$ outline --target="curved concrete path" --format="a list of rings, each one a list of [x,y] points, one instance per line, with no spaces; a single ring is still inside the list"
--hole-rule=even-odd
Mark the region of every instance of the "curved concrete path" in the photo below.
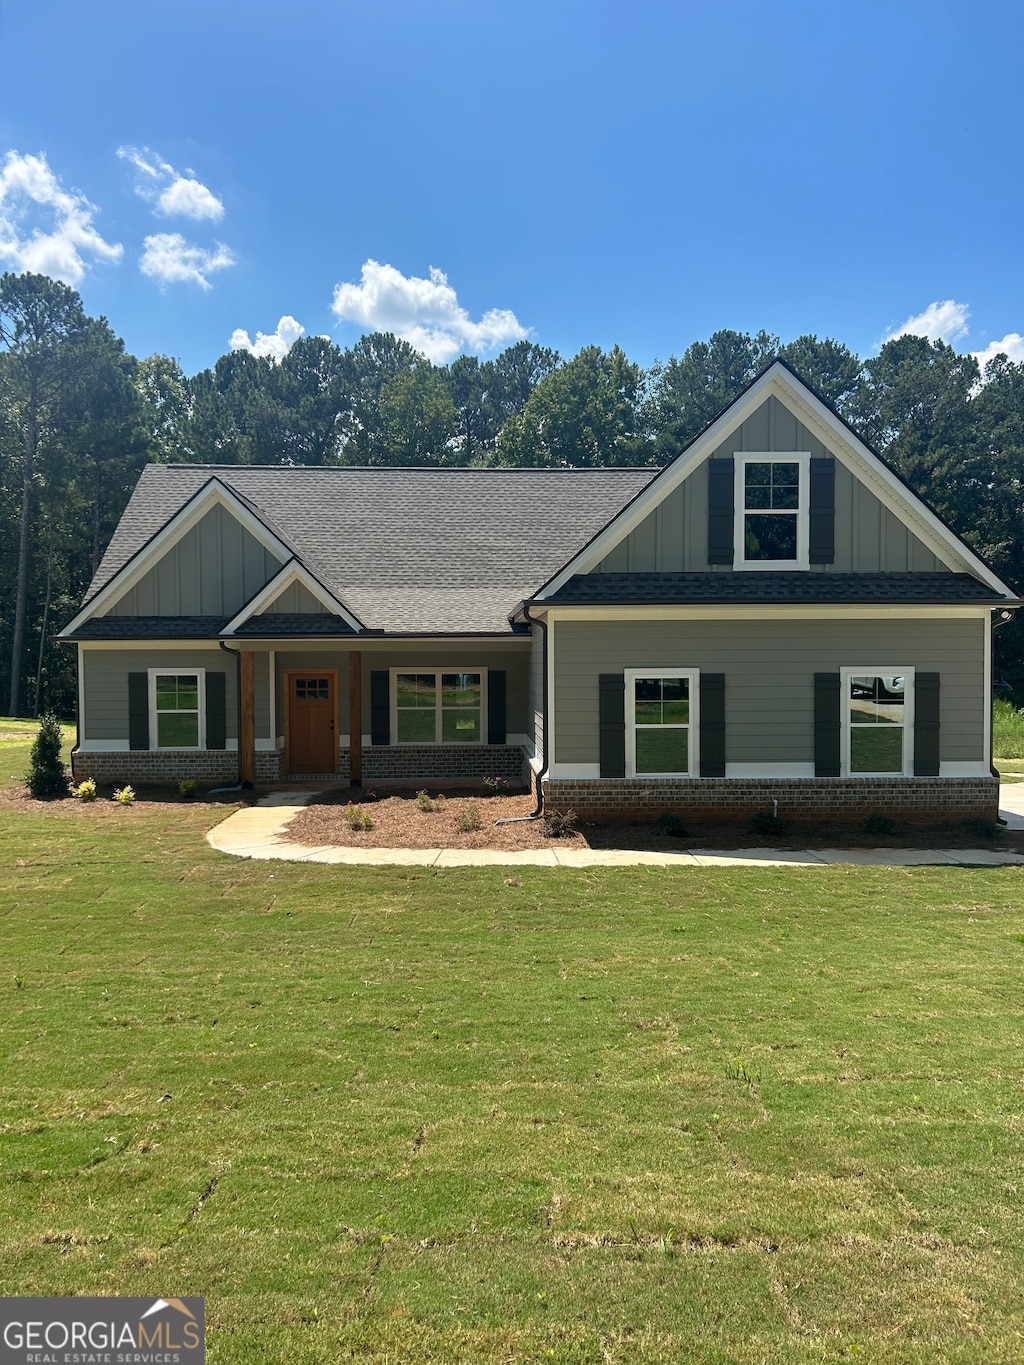
[[[371,866],[396,865],[441,867],[494,866],[594,867],[607,866],[816,866],[842,864],[885,866],[936,865],[991,866],[1024,864],[1024,855],[979,849],[827,849],[788,851],[758,848],[730,850],[681,849],[677,852],[553,848],[521,851],[363,848],[333,845],[307,846],[287,840],[285,828],[316,793],[295,791],[273,793],[253,806],[236,811],[206,834],[207,843],[217,851],[244,858]],[[1021,823],[1012,827],[1024,829],[1024,784],[1020,784]]]

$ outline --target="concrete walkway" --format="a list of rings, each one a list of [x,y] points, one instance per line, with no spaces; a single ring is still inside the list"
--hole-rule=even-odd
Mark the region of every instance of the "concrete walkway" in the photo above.
[[[277,792],[229,816],[205,835],[211,847],[226,854],[246,858],[349,865],[454,867],[485,866],[599,867],[604,866],[816,866],[842,864],[885,866],[935,865],[992,866],[1024,864],[1024,855],[979,849],[827,849],[788,851],[758,848],[727,850],[682,849],[670,852],[561,848],[515,851],[440,849],[397,849],[302,845],[286,839],[286,826],[315,795],[312,791]],[[1003,792],[1020,792],[1019,811],[1008,812],[1019,822],[1011,828],[1024,828],[1024,786],[1004,786]]]

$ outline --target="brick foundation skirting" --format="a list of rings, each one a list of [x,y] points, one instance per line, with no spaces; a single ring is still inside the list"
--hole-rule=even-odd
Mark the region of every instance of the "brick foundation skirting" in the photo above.
[[[73,777],[77,783],[87,777],[103,782],[146,784],[172,783],[184,779],[194,779],[202,785],[234,784],[238,777],[238,756],[236,752],[224,750],[211,750],[187,752],[131,750],[110,752],[75,752],[72,758]]]
[[[671,811],[696,819],[741,822],[758,812],[773,812],[773,800],[777,800],[779,818],[845,821],[861,820],[875,812],[916,823],[954,822],[974,818],[995,820],[998,812],[999,781],[992,778],[707,779],[545,779],[543,785],[547,809],[574,810],[581,819],[599,821],[650,819]]]
[[[415,746],[371,746],[363,749],[363,783],[378,781],[475,781],[496,774],[517,785],[530,783],[530,770],[523,748],[513,745],[419,745]],[[76,783],[89,776],[101,782],[148,784],[173,783],[190,777],[204,785],[236,783],[238,774],[237,752],[212,750],[188,752],[132,750],[128,751],[76,752],[73,756],[73,772]],[[254,775],[256,785],[279,783],[286,778],[283,750],[256,750]],[[297,775],[313,779],[325,777],[344,782],[350,778],[350,758],[348,747],[339,750],[338,773]]]
[[[489,775],[501,776],[515,784],[526,783],[527,766],[523,749],[515,745],[381,745],[364,747],[362,754],[363,782],[398,780],[479,780]],[[343,749],[342,756],[347,768],[348,752]]]

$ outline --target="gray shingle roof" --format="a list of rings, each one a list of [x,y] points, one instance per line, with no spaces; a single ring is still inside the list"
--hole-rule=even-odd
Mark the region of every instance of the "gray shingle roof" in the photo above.
[[[508,613],[552,576],[652,479],[654,469],[541,470],[376,468],[307,468],[150,465],[144,470],[89,589],[88,598],[105,585],[212,476],[243,497],[297,551],[310,570],[369,627],[394,632],[485,632],[509,630]]]
[[[270,612],[251,617],[238,628],[235,634],[239,636],[267,638],[272,637],[345,636],[355,633],[344,619],[335,615],[307,613],[277,613]]]
[[[573,576],[547,601],[560,603],[589,604],[786,603],[850,603],[893,602],[943,603],[1001,601],[1001,595],[967,573],[915,573],[769,572],[724,572],[718,573],[596,573]]]
[[[204,617],[140,617],[107,615],[86,620],[74,633],[74,638],[83,640],[156,639],[168,640],[217,638],[225,622],[224,616]]]

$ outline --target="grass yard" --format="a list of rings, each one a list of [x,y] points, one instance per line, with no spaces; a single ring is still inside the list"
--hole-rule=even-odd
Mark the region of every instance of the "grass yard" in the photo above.
[[[522,870],[347,869],[239,862],[213,854],[201,840],[212,811],[177,805],[75,816],[0,811],[0,1293],[206,1295],[211,1362],[694,1362],[1015,1362],[1024,1355],[1024,1250],[1019,1233],[1024,1095],[1022,872],[1012,869]]]

